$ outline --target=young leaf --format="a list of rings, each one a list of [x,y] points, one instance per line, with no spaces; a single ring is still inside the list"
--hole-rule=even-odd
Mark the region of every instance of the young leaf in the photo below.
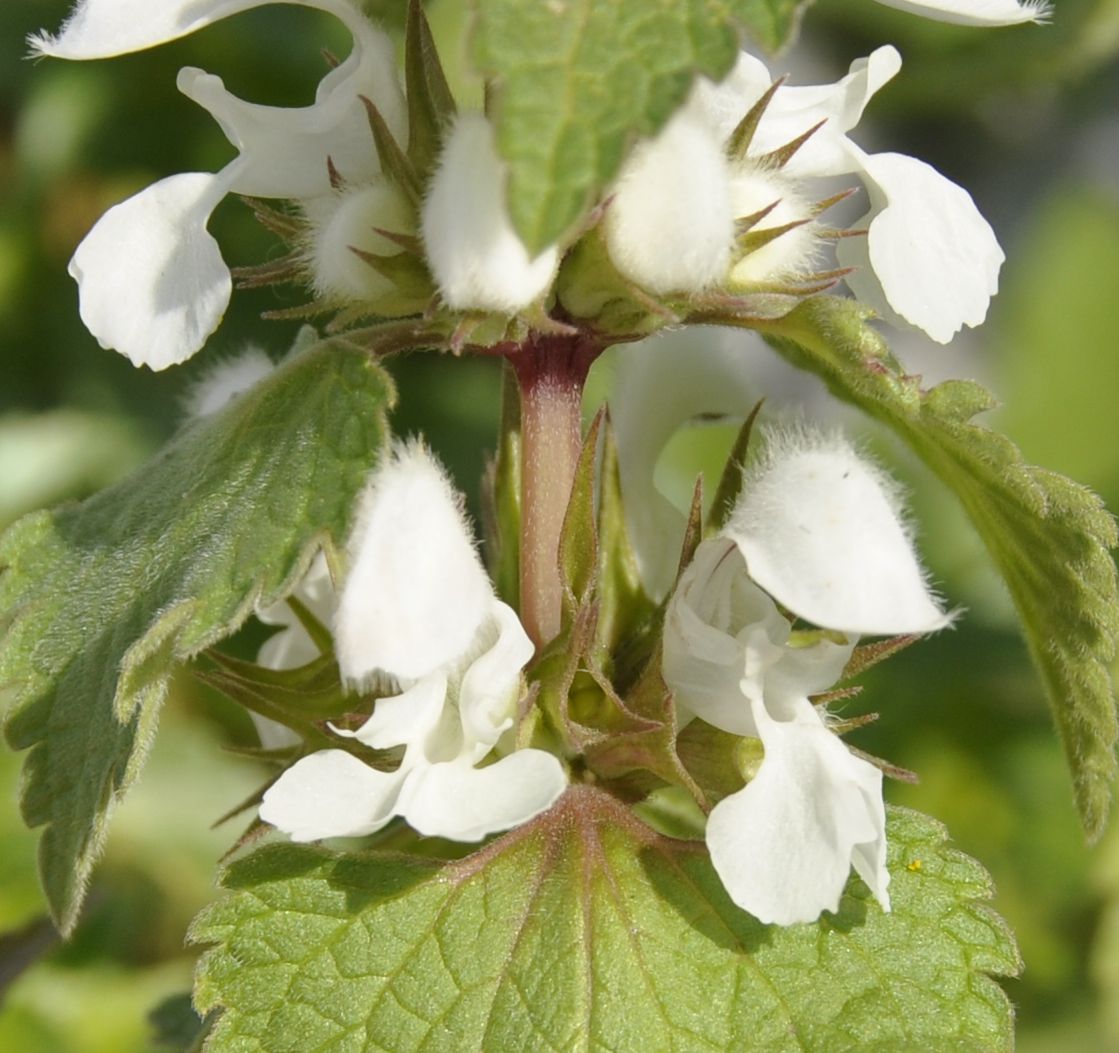
[[[1093,493],[1060,475],[1024,463],[1017,448],[1005,437],[971,422],[971,418],[994,404],[990,394],[972,381],[949,381],[927,391],[897,366],[878,334],[866,324],[867,311],[851,301],[820,296],[806,301],[779,322],[768,326],[772,345],[794,364],[821,376],[834,394],[892,427],[955,493],[978,530],[1006,581],[1021,618],[1025,637],[1046,687],[1072,775],[1078,808],[1086,831],[1093,839],[1103,830],[1116,771],[1114,750],[1118,729],[1109,668],[1119,637],[1119,594],[1116,567],[1109,552],[1119,541],[1114,520]]]
[[[935,1050],[1002,1051],[1011,1049],[1011,1005],[989,974],[1014,974],[1020,963],[1007,927],[980,902],[991,890],[980,866],[945,845],[943,828],[915,812],[892,810],[889,823],[892,914],[883,914],[859,881],[853,878],[838,912],[813,925],[764,926],[729,902],[700,843],[672,840],[655,833],[602,791],[574,786],[551,811],[463,859],[449,863],[385,854],[335,855],[321,848],[273,843],[232,864],[223,881],[230,893],[196,919],[191,938],[214,945],[200,963],[195,996],[200,1012],[221,1011],[207,1047],[209,1053],[270,1049],[411,1049],[447,1053],[469,1050],[674,1051],[678,1053]]]
[[[766,48],[777,48],[791,32],[800,0],[691,0],[672,4],[627,0],[608,3],[580,0],[558,3],[525,3],[520,0],[474,0],[476,15],[472,50],[476,68],[493,84],[499,150],[509,165],[509,206],[514,225],[532,253],[537,253],[572,230],[598,193],[617,172],[634,134],[652,137],[683,102],[697,73],[717,80],[729,72],[738,54],[738,28]]]
[[[148,751],[171,668],[232,632],[256,606],[274,603],[290,590],[320,543],[331,550],[348,532],[353,499],[386,439],[384,412],[393,397],[389,380],[363,351],[326,344],[304,351],[218,413],[188,423],[162,452],[142,470],[80,504],[34,514],[14,525],[0,541],[0,616],[10,624],[0,647],[0,686],[8,703],[6,734],[14,749],[28,749],[21,806],[28,826],[44,828],[40,843],[41,879],[55,920],[64,931],[72,927],[113,805],[134,782]]]

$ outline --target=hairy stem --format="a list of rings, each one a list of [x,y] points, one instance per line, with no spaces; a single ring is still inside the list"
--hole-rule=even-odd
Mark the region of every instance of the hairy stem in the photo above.
[[[556,636],[561,629],[562,587],[558,563],[559,541],[582,442],[581,411],[582,391],[590,365],[603,348],[584,336],[534,337],[508,356],[517,376],[521,399],[522,497],[520,589],[522,623],[538,648]]]

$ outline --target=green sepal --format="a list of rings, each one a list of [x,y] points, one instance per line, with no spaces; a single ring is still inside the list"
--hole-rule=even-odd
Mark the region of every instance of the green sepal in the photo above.
[[[888,810],[891,913],[883,913],[859,879],[851,878],[836,914],[826,914],[815,924],[764,926],[730,902],[701,843],[659,836],[610,796],[587,786],[573,786],[551,810],[460,860],[447,862],[382,852],[340,855],[319,847],[278,843],[256,848],[224,872],[225,896],[195,919],[190,939],[210,945],[199,965],[194,997],[199,1012],[219,1012],[207,1053],[268,1049],[424,1050],[428,1053],[461,1053],[465,1050],[610,1050],[614,1053],[751,1051],[755,1053],[901,1053],[932,1050],[1002,1053],[1012,1047],[1012,1009],[992,975],[1014,975],[1021,964],[1006,925],[983,902],[992,894],[988,877],[976,863],[946,845],[942,826],[914,811]]]
[[[409,0],[405,40],[404,63],[409,135],[407,154],[421,185],[426,185],[437,162],[443,137],[456,112],[456,105],[445,76],[427,18],[420,0]]]
[[[564,592],[563,620],[565,627],[569,627],[578,609],[592,601],[597,593],[599,568],[596,511],[597,456],[599,436],[605,411],[600,410],[587,431],[575,469],[570,497],[564,517],[558,547],[559,569]]]
[[[519,608],[520,582],[520,547],[522,490],[521,477],[520,397],[515,372],[507,359],[502,363],[502,398],[497,449],[493,459],[487,467],[483,483],[483,522],[487,563],[498,597],[515,609]]]
[[[760,399],[743,423],[732,449],[729,454],[705,523],[705,534],[717,533],[728,521],[741,494],[745,476],[745,467],[753,430],[764,401]]]
[[[919,378],[905,374],[867,320],[871,312],[852,301],[819,297],[807,300],[777,323],[758,326],[778,351],[792,363],[821,377],[833,393],[890,426],[956,494],[1003,576],[1017,608],[1032,657],[1044,682],[1072,776],[1077,805],[1086,833],[1094,839],[1104,828],[1116,772],[1115,745],[1118,728],[1109,667],[1119,638],[1119,590],[1115,564],[1109,552],[1119,541],[1115,521],[1094,494],[1059,474],[1026,464],[1017,448],[1006,438],[971,421],[975,415],[994,406],[994,399],[974,381],[950,381],[923,391]]]
[[[615,657],[615,664],[632,665],[619,650],[649,634],[657,607],[644,590],[636,557],[626,525],[616,442],[611,420],[607,413],[602,434],[599,493],[598,532],[599,564],[597,593],[599,608],[596,634],[600,651]]]
[[[411,161],[394,137],[378,107],[368,98],[361,96],[361,100],[365,108],[381,169],[404,194],[413,208],[418,211],[422,198],[422,188],[419,177]]]
[[[152,462],[120,483],[80,504],[34,514],[15,524],[0,540],[0,617],[8,627],[0,647],[0,680],[7,705],[6,736],[14,749],[28,749],[21,805],[29,827],[44,827],[39,850],[41,878],[55,921],[64,932],[72,928],[114,804],[131,786],[144,763],[172,668],[233,632],[256,606],[268,606],[289,594],[320,546],[330,562],[349,529],[354,499],[386,441],[385,411],[394,398],[390,381],[368,355],[351,347],[323,344],[296,355],[225,409],[187,424]]]

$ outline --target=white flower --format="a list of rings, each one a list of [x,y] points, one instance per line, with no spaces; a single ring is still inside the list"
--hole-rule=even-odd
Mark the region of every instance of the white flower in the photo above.
[[[884,811],[880,771],[847,751],[808,697],[832,687],[848,661],[860,631],[890,633],[932,630],[947,623],[926,586],[888,485],[842,441],[802,436],[777,443],[765,464],[750,477],[725,535],[703,542],[681,577],[667,610],[663,654],[663,677],[673,692],[681,725],[696,717],[733,734],[760,738],[765,751],[761,767],[745,788],[719,802],[709,816],[706,837],[714,865],[733,901],[765,922],[783,924],[815,920],[823,910],[836,911],[852,865],[885,910],[889,908]],[[827,629],[847,632],[843,644],[823,638],[807,646],[790,646],[791,627],[773,601]],[[750,574],[755,564],[765,568],[769,597]]]
[[[877,0],[883,5],[944,22],[978,26],[987,25],[994,26],[1046,21],[1050,10],[1050,4],[1040,0],[937,0]]]
[[[460,114],[444,144],[438,168],[430,184],[422,212],[422,231],[429,263],[444,301],[453,309],[514,313],[541,298],[550,286],[558,264],[558,250],[554,245],[532,258],[515,231],[505,203],[506,168],[496,150],[493,128],[481,113]]]
[[[212,114],[239,155],[218,173],[188,173],[165,178],[107,211],[78,247],[69,268],[79,285],[81,319],[101,344],[123,352],[134,363],[160,370],[192,356],[216,328],[230,299],[230,272],[206,227],[213,209],[229,192],[264,197],[303,199],[331,193],[328,157],[346,181],[366,180],[379,170],[361,95],[377,103],[394,135],[404,135],[404,103],[396,75],[392,43],[346,0],[296,0],[337,16],[353,34],[353,47],[347,59],[321,79],[313,105],[300,108],[276,107],[248,103],[227,91],[219,78],[191,67],[181,70],[178,88]],[[184,36],[225,17],[264,4],[270,0],[81,0],[57,36],[42,34],[30,40],[34,53],[69,59],[94,59],[145,49]]]
[[[350,566],[334,620],[334,633],[342,675],[351,682],[365,681],[375,670],[396,677],[401,693],[376,700],[373,715],[355,732],[337,731],[377,750],[405,747],[398,767],[391,771],[375,769],[344,750],[324,750],[299,760],[265,793],[260,816],[299,841],[371,834],[399,815],[421,834],[471,842],[527,821],[551,805],[566,787],[566,776],[557,758],[538,749],[503,750],[500,740],[512,728],[521,691],[521,670],[534,650],[513,610],[495,598],[464,523],[459,502],[444,475],[422,446],[401,448],[373,474],[350,547]],[[504,755],[480,768],[496,751]]]
[[[637,148],[622,170],[606,218],[606,239],[614,263],[628,277],[654,292],[698,292],[720,283],[732,289],[796,278],[814,268],[817,244],[810,190],[813,179],[854,174],[866,185],[872,208],[856,225],[867,228],[866,238],[843,238],[837,249],[840,264],[860,268],[847,282],[856,294],[891,321],[922,329],[938,342],[947,342],[961,326],[982,323],[1004,257],[992,231],[966,192],[921,161],[896,154],[869,155],[848,137],[872,96],[901,69],[897,50],[887,46],[852,64],[848,75],[833,85],[777,88],[761,116],[745,157],[732,160],[724,150],[740,121],[772,86],[772,77],[762,61],[744,52],[730,75],[718,85],[701,78],[688,101],[656,139]],[[753,228],[759,231],[799,224],[745,255],[734,253],[734,220],[768,211]],[[815,127],[815,131],[781,167],[766,158]]]

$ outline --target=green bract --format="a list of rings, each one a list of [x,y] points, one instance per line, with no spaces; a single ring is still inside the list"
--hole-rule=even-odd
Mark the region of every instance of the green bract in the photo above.
[[[883,915],[860,882],[852,880],[839,913],[811,926],[765,927],[730,903],[700,846],[656,835],[601,791],[573,788],[553,810],[464,860],[444,862],[383,854],[335,854],[316,848],[273,843],[236,862],[224,877],[229,894],[196,920],[193,939],[214,944],[201,963],[196,996],[201,1011],[223,1010],[206,1048],[212,1053],[314,1049],[446,1053],[468,1050],[643,1051],[877,1051],[934,1050],[1009,1051],[1012,1009],[990,974],[1014,974],[1020,963],[1006,926],[979,901],[991,893],[981,867],[945,845],[941,826],[913,812],[893,810],[890,827],[893,914]]]
[[[384,411],[393,399],[391,383],[366,354],[326,343],[303,352],[215,415],[192,422],[144,469],[80,504],[27,516],[0,538],[0,611],[9,623],[0,648],[0,681],[9,700],[6,734],[13,748],[28,749],[22,804],[27,825],[44,827],[39,853],[42,878],[54,918],[63,930],[72,928],[112,805],[132,784],[145,759],[172,667],[232,632],[257,606],[274,602],[288,592],[319,544],[331,551],[347,533],[354,497],[385,442]]]

